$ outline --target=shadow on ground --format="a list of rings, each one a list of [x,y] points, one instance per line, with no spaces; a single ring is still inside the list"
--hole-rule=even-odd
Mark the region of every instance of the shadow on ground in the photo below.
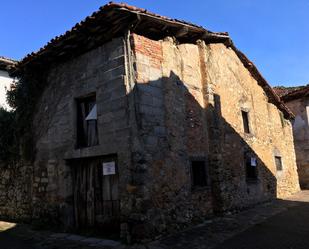
[[[23,226],[17,225],[7,225],[10,223],[5,223],[1,222],[0,225],[0,248],[3,249],[34,249],[34,245],[29,241],[33,238],[27,236],[25,237],[21,231]]]
[[[293,202],[283,203],[287,201],[281,201],[283,205],[288,205],[287,210],[267,219],[266,221],[259,223],[243,232],[227,240],[224,243],[214,248],[219,249],[264,249],[268,248],[277,249],[309,249],[309,243],[308,237],[309,233],[309,202]]]
[[[309,241],[307,238],[309,234],[309,191],[304,191],[297,194],[293,199],[285,200],[276,200],[272,202],[263,204],[251,209],[235,214],[228,214],[223,217],[215,219],[204,224],[178,234],[163,239],[159,242],[154,242],[153,245],[166,249],[210,249],[212,248],[219,249],[298,249],[309,248]]]
[[[210,220],[200,225],[183,232],[173,235],[151,243],[146,246],[135,246],[127,248],[184,249],[286,249],[309,249],[309,241],[307,238],[309,234],[309,191],[302,191],[288,200],[276,200],[272,202],[262,204],[256,207],[234,214],[230,214]],[[50,240],[50,234],[45,234],[40,231],[30,233],[27,226],[23,225],[18,225],[4,228],[0,221],[0,249],[48,249],[91,248],[86,245],[79,245],[71,241],[67,241],[59,239]]]

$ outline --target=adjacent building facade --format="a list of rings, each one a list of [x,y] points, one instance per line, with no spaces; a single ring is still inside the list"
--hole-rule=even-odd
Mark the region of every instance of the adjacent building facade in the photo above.
[[[17,62],[10,59],[3,57],[0,56],[0,105],[1,107],[6,109],[10,109],[9,105],[7,104],[6,97],[6,93],[7,89],[10,89],[12,84],[14,84],[14,79],[10,77],[8,72],[10,67],[14,65]]]
[[[298,168],[299,179],[301,188],[305,189],[309,189],[309,85],[304,86],[296,87],[278,87],[274,90],[281,96],[281,98],[295,115],[295,119],[293,123],[294,144],[296,153],[297,164]]]
[[[192,24],[170,19],[150,13],[144,10],[122,4],[109,4],[37,52],[28,56],[19,63],[12,74],[21,78],[25,75],[32,75],[24,80],[39,82],[44,87],[36,105],[33,121],[33,133],[35,152],[33,163],[29,163],[30,185],[27,195],[28,205],[23,205],[22,209],[30,218],[51,216],[67,227],[99,227],[117,231],[123,237],[143,238],[174,231],[218,213],[245,208],[278,197],[285,197],[299,190],[291,123],[293,116],[254,66],[233,44],[227,33],[214,33]]]

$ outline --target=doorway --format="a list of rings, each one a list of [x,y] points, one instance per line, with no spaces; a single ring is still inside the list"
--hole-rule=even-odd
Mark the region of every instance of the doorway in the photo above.
[[[80,159],[72,161],[71,164],[73,175],[73,186],[74,208],[74,213],[75,225],[77,229],[81,230],[94,228],[98,231],[97,227],[103,233],[112,233],[119,232],[120,226],[119,222],[120,212],[119,191],[118,193],[119,183],[119,178],[117,160],[116,156]]]

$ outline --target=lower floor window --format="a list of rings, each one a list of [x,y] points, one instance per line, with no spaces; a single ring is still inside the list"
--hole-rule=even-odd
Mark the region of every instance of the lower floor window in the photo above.
[[[191,170],[192,186],[195,187],[200,187],[207,186],[208,184],[207,177],[207,173],[206,168],[205,161],[191,161]]]
[[[256,180],[258,176],[257,171],[257,158],[253,156],[249,153],[245,153],[245,160],[246,174],[246,178],[250,180],[250,179],[255,180]]]

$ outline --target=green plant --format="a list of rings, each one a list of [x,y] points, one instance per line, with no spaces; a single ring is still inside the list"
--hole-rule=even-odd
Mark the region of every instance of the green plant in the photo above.
[[[16,122],[15,115],[16,115],[15,111],[8,111],[0,107],[0,156],[0,160],[6,162],[10,161],[10,162],[15,160],[18,156],[18,145],[16,137]]]
[[[37,102],[45,86],[42,82],[44,82],[45,75],[42,69],[38,68],[24,68],[22,72],[19,72],[19,78],[11,89],[7,91],[7,101],[11,107],[15,110],[13,116],[11,120],[11,126],[14,126],[13,130],[14,142],[15,146],[13,147],[14,153],[15,158],[20,155],[26,160],[30,161],[34,159],[33,132],[33,118],[35,111]]]

